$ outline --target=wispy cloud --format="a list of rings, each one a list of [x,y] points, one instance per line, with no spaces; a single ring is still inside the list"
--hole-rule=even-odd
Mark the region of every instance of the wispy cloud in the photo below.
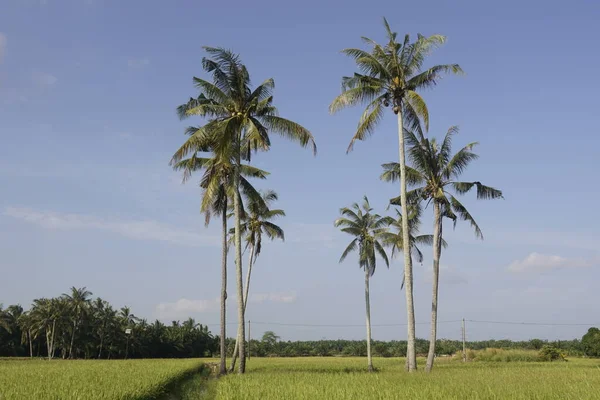
[[[129,68],[132,69],[137,69],[145,67],[149,65],[151,61],[147,58],[129,58],[127,62]]]
[[[32,80],[32,81],[36,86],[44,88],[47,87],[53,86],[58,80],[56,77],[48,73],[39,71],[33,71],[31,76]]]
[[[182,298],[174,302],[163,302],[158,304],[155,308],[156,317],[160,319],[173,319],[186,318],[193,314],[206,313],[210,313],[218,311],[220,306],[220,297],[212,299],[190,299]],[[296,292],[291,292],[269,293],[256,293],[250,295],[249,302],[259,304],[267,302],[284,303],[292,303],[297,299]]]
[[[566,268],[575,268],[590,267],[596,263],[592,260],[588,260],[580,258],[567,258],[556,255],[544,254],[533,252],[523,259],[514,261],[508,266],[508,270],[512,272],[538,272]]]
[[[161,319],[180,318],[189,316],[191,314],[211,312],[217,311],[219,309],[220,299],[218,298],[207,300],[192,300],[183,298],[173,302],[168,302],[160,303],[156,306],[155,311],[157,318]]]
[[[295,291],[289,291],[291,292],[268,293],[255,293],[250,295],[249,302],[254,303],[274,302],[279,303],[292,303],[296,301],[297,295]]]
[[[216,237],[202,235],[196,232],[173,227],[153,220],[126,220],[102,217],[93,215],[73,214],[36,210],[28,208],[16,207],[8,207],[4,209],[3,215],[26,221],[46,229],[69,230],[99,230],[114,233],[132,239],[141,240],[160,241],[189,246],[218,246],[220,240]]]
[[[6,35],[1,32],[0,33],[0,65],[3,61],[7,43],[7,39]]]

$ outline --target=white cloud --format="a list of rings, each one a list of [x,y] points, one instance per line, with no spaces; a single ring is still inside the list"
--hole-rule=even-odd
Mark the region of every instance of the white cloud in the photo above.
[[[296,301],[297,296],[295,290],[290,292],[268,293],[255,293],[250,295],[249,302],[254,303],[263,303],[269,301],[269,302],[286,303],[291,303]]]
[[[110,232],[132,239],[170,242],[175,244],[189,246],[218,246],[220,242],[218,237],[201,235],[199,233],[174,227],[151,220],[125,220],[100,217],[92,215],[72,214],[34,210],[29,208],[7,207],[4,211],[4,215],[25,221],[47,229],[70,230],[98,230]]]
[[[191,314],[198,313],[213,312],[219,310],[220,300],[221,299],[217,298],[210,300],[191,300],[183,298],[169,304],[168,302],[158,304],[155,309],[155,313],[159,319],[165,319],[186,317]]]
[[[7,43],[7,39],[6,35],[1,32],[0,33],[0,65],[3,61],[3,59]]]
[[[54,85],[58,80],[56,77],[50,74],[43,72],[38,71],[34,71],[33,73],[32,71],[32,80],[34,84],[40,87],[48,87]]]
[[[589,267],[594,264],[591,260],[587,260],[580,258],[567,258],[556,255],[542,254],[534,252],[523,259],[514,261],[508,266],[508,270],[514,272],[541,271],[545,271],[563,268],[572,268]]]
[[[129,68],[133,69],[146,67],[150,64],[150,60],[147,58],[130,58],[127,63]]]

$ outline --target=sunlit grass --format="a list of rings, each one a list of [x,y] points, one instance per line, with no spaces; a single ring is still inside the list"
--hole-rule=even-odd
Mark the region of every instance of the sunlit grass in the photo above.
[[[216,388],[217,399],[419,399],[587,399],[600,398],[600,361],[573,359],[568,362],[527,363],[523,362],[501,363],[470,362],[465,364],[439,358],[433,373],[428,375],[421,370],[413,375],[404,372],[404,359],[375,359],[374,364],[380,371],[371,374],[366,371],[366,360],[354,358],[284,358],[278,359],[252,359],[248,365],[248,373],[243,376],[231,375],[220,379]]]
[[[75,360],[71,361],[59,360],[22,360],[0,359],[0,400],[40,399],[90,400],[101,399],[155,399],[172,389],[172,384],[177,383],[183,378],[199,370],[202,364],[200,359],[106,360]]]

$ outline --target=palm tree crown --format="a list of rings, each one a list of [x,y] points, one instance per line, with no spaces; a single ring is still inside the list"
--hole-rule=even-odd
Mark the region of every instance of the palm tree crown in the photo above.
[[[339,261],[342,262],[347,256],[350,253],[358,248],[359,258],[359,266],[371,275],[375,272],[376,264],[376,254],[379,254],[388,267],[389,265],[389,260],[381,242],[384,236],[387,231],[387,227],[391,222],[388,217],[382,217],[378,214],[373,213],[373,209],[371,208],[367,197],[365,195],[362,207],[355,203],[349,208],[341,208],[339,213],[343,216],[339,218],[333,223],[337,227],[341,227],[341,231],[351,235],[355,237],[346,248],[342,254]]]
[[[444,73],[463,73],[461,67],[457,64],[436,65],[423,71],[422,67],[426,57],[434,49],[445,43],[446,37],[438,34],[426,37],[419,34],[416,41],[411,43],[409,35],[405,35],[403,43],[397,42],[397,33],[392,31],[385,17],[384,24],[388,41],[384,46],[364,36],[363,41],[371,47],[370,51],[354,48],[343,49],[343,53],[353,58],[360,72],[342,78],[342,93],[330,104],[330,112],[335,113],[343,108],[360,104],[367,105],[359,121],[357,129],[347,149],[351,151],[356,140],[363,140],[374,132],[376,126],[382,120],[385,108],[392,107],[395,114],[402,112],[404,125],[413,129],[420,129],[420,121],[422,120],[427,131],[429,125],[429,113],[424,100],[416,91],[434,86]]]
[[[420,200],[436,201],[441,207],[442,216],[451,219],[455,222],[459,219],[469,222],[473,228],[477,237],[483,238],[482,232],[475,220],[465,207],[449,190],[451,188],[458,196],[468,193],[471,189],[476,188],[478,199],[494,199],[503,197],[500,190],[484,185],[477,181],[471,182],[456,181],[472,161],[476,160],[479,156],[472,151],[478,143],[474,142],[467,145],[452,156],[451,152],[452,138],[458,131],[458,127],[451,127],[446,134],[443,141],[439,143],[434,139],[429,139],[405,129],[406,140],[409,145],[409,155],[413,168],[407,167],[407,183],[415,188],[408,193],[409,201],[413,203]],[[399,165],[395,163],[383,164],[384,172],[380,178],[387,181],[395,181],[399,179]],[[400,199],[395,197],[390,203],[398,204]]]
[[[254,247],[254,258],[258,257],[261,251],[262,243],[262,235],[265,234],[270,240],[278,239],[285,240],[284,232],[282,228],[270,221],[278,217],[285,217],[285,212],[281,209],[269,209],[271,203],[279,199],[276,192],[270,190],[261,194],[261,200],[257,201],[253,198],[248,204],[244,220],[241,226],[242,233],[246,235],[246,245]]]
[[[277,108],[272,105],[273,99],[274,80],[269,78],[252,91],[249,73],[236,54],[221,48],[204,47],[211,58],[204,57],[202,61],[204,70],[212,74],[213,83],[194,76],[194,82],[201,94],[196,98],[191,98],[188,103],[178,108],[178,114],[183,118],[195,115],[211,119],[205,125],[196,129],[173,157],[172,162],[177,163],[187,155],[204,146],[208,141],[212,143],[213,151],[217,153],[228,152],[232,143],[244,159],[249,160],[252,151],[268,150],[271,144],[268,132],[273,132],[299,143],[304,147],[310,145],[316,154],[316,146],[312,134],[305,128],[294,122],[278,116]]]

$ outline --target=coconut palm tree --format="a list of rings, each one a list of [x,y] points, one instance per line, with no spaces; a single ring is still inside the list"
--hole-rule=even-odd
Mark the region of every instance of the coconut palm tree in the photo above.
[[[370,296],[369,293],[369,283],[370,277],[374,274],[376,267],[376,253],[380,256],[389,268],[389,261],[382,244],[382,239],[387,231],[387,227],[391,222],[390,217],[382,217],[378,214],[374,214],[367,197],[365,195],[362,207],[355,203],[349,208],[344,208],[340,209],[341,217],[334,222],[334,226],[340,227],[342,232],[348,233],[354,237],[342,254],[339,261],[340,263],[353,251],[358,250],[359,258],[359,267],[363,269],[365,273],[366,329],[367,327],[367,346],[368,368],[370,372],[373,371],[371,348]]]
[[[68,357],[73,358],[73,346],[76,333],[84,317],[88,312],[91,301],[89,297],[93,294],[85,288],[87,287],[79,288],[71,287],[71,294],[62,294],[68,305],[69,313],[73,323],[72,329]]]
[[[274,86],[274,79],[268,79],[252,90],[248,70],[236,54],[221,48],[204,47],[209,56],[202,59],[203,69],[212,75],[212,82],[195,77],[194,82],[201,92],[194,106],[185,111],[186,116],[195,115],[208,118],[208,122],[195,132],[174,155],[172,162],[178,162],[191,153],[195,153],[199,143],[204,142],[207,137],[216,137],[213,148],[214,153],[220,154],[233,146],[234,161],[233,166],[233,185],[236,190],[240,189],[241,159],[249,159],[253,151],[270,149],[269,133],[275,133],[299,143],[304,147],[311,145],[316,153],[316,147],[313,136],[307,129],[292,121],[279,117],[277,110],[273,105],[272,93]],[[236,280],[237,285],[239,358],[240,356],[239,373],[245,372],[245,345],[243,339],[245,335],[243,297],[241,227],[242,212],[240,196],[234,196],[234,213]]]
[[[220,215],[222,224],[222,251],[221,274],[221,318],[220,341],[220,374],[226,374],[226,309],[227,287],[227,271],[228,233],[227,224],[229,204],[228,199],[233,199],[235,190],[233,183],[233,166],[234,162],[233,146],[223,149],[218,153],[211,153],[209,157],[201,157],[197,153],[210,152],[219,138],[208,136],[197,143],[197,152],[191,157],[172,164],[175,170],[183,170],[183,182],[186,182],[194,171],[205,170],[199,186],[203,189],[200,212],[205,214],[205,224],[208,225],[213,214]],[[265,179],[268,174],[267,172],[248,165],[241,165],[240,187],[245,196],[260,202],[261,196],[246,179],[246,177]],[[186,104],[178,107],[178,114],[184,118],[187,110],[193,108],[198,101],[193,99]],[[191,127],[185,131],[192,135],[201,128]]]
[[[383,119],[385,108],[391,107],[398,120],[399,159],[401,179],[400,186],[401,210],[403,215],[408,215],[408,204],[406,199],[405,154],[403,127],[420,130],[422,121],[427,130],[429,125],[429,114],[425,102],[417,92],[422,89],[429,88],[435,85],[444,73],[462,73],[459,64],[437,65],[426,70],[422,69],[426,57],[431,51],[445,42],[445,37],[441,35],[433,35],[429,37],[418,35],[417,40],[411,43],[409,35],[405,35],[403,43],[397,41],[397,33],[392,31],[385,17],[384,24],[387,36],[387,44],[381,45],[367,37],[362,40],[371,47],[370,51],[354,48],[341,51],[354,59],[360,72],[350,77],[342,78],[342,93],[331,104],[329,110],[334,113],[344,108],[360,104],[367,104],[348,148],[350,152],[356,140],[363,140],[373,133],[378,123]],[[410,372],[416,370],[415,338],[415,326],[413,298],[412,264],[410,256],[410,246],[408,220],[404,220],[403,233],[404,255],[408,328],[407,346],[408,368]]]
[[[433,285],[430,344],[426,368],[429,373],[433,369],[437,331],[438,287],[439,283],[439,265],[443,243],[442,232],[442,217],[451,218],[455,223],[459,219],[469,222],[474,230],[477,237],[483,239],[483,235],[477,223],[462,203],[449,191],[462,196],[475,187],[478,199],[493,199],[502,198],[502,192],[497,189],[484,185],[477,181],[473,182],[462,182],[457,180],[472,161],[476,160],[479,156],[472,151],[478,143],[474,142],[467,145],[453,155],[451,151],[452,138],[458,131],[458,127],[451,127],[446,134],[443,141],[439,143],[434,139],[429,140],[421,134],[405,130],[406,138],[409,147],[409,155],[413,168],[407,167],[407,179],[410,184],[416,187],[407,194],[412,201],[420,199],[433,203],[434,216],[433,253]],[[382,176],[383,180],[393,181],[399,179],[400,165],[393,163],[384,165],[385,172]],[[397,204],[400,199],[394,198],[391,203]]]
[[[262,247],[262,237],[263,233],[271,240],[278,239],[285,240],[284,236],[284,232],[282,228],[270,221],[275,218],[285,216],[285,212],[280,209],[269,209],[272,202],[278,200],[278,196],[276,192],[270,190],[261,194],[260,199],[250,199],[247,208],[247,212],[241,227],[242,232],[245,236],[246,248],[249,249],[248,269],[245,283],[244,304],[244,313],[248,305],[249,288],[252,269],[257,257],[260,255]],[[230,371],[234,370],[236,359],[236,355],[239,344],[236,339]]]
[[[44,298],[39,299],[35,299],[30,313],[30,317],[32,321],[33,331],[36,336],[41,332],[45,332],[48,359],[53,359],[56,348],[55,345],[56,334],[62,324],[64,309],[63,303],[61,299],[55,298],[50,299]]]

